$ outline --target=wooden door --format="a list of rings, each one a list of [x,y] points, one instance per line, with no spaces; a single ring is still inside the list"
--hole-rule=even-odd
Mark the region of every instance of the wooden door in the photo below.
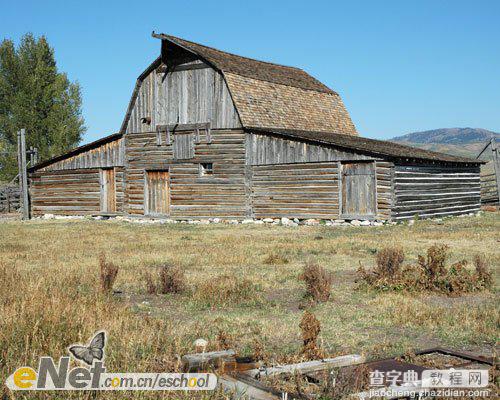
[[[169,171],[147,171],[146,176],[146,192],[145,205],[146,213],[150,215],[169,215],[170,202],[169,181]]]
[[[373,218],[376,214],[376,180],[374,162],[355,162],[342,164],[342,205],[341,216],[345,218],[354,219],[366,219]]]
[[[116,213],[116,194],[115,171],[112,167],[108,169],[101,169],[100,173],[101,193],[101,198],[100,205],[101,212],[106,213]]]

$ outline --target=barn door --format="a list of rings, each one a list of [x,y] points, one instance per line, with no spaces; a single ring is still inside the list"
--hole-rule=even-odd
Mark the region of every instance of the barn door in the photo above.
[[[376,185],[375,168],[373,162],[356,162],[352,163],[346,163],[342,164],[342,199],[341,216],[350,219],[358,219],[356,218],[366,219],[373,218],[376,214]]]
[[[170,206],[169,179],[169,171],[147,171],[146,174],[146,213],[150,215],[168,215]]]
[[[116,212],[116,193],[115,174],[115,170],[112,168],[100,169],[100,190],[101,194],[100,205],[101,212],[106,213],[112,213]]]

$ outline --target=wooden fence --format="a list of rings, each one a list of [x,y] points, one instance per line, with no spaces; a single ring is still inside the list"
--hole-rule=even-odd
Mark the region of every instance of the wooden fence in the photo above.
[[[9,213],[18,212],[20,205],[20,190],[18,186],[5,186],[0,188],[0,213]]]
[[[483,174],[481,176],[481,203],[487,205],[499,205],[499,199],[498,188],[496,179],[496,175],[493,171],[493,173]]]

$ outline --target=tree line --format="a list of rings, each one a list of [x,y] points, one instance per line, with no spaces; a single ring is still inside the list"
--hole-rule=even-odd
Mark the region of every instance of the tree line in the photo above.
[[[17,131],[23,127],[27,131],[26,142],[27,148],[32,146],[38,149],[39,161],[59,155],[79,144],[86,129],[82,112],[81,88],[78,82],[71,82],[65,73],[58,71],[53,49],[44,36],[37,38],[29,32],[21,40],[17,47],[11,39],[4,39],[0,44],[0,181],[10,181],[17,173]]]

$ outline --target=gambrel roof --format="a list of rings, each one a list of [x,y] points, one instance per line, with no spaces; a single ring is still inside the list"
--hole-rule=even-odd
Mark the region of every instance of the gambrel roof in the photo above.
[[[273,127],[285,129],[298,129],[328,132],[333,131],[350,135],[357,135],[355,127],[339,95],[335,92],[301,69],[255,60],[225,52],[172,36],[163,34],[154,35],[169,46],[176,46],[196,55],[223,74],[242,123],[243,127]]]

